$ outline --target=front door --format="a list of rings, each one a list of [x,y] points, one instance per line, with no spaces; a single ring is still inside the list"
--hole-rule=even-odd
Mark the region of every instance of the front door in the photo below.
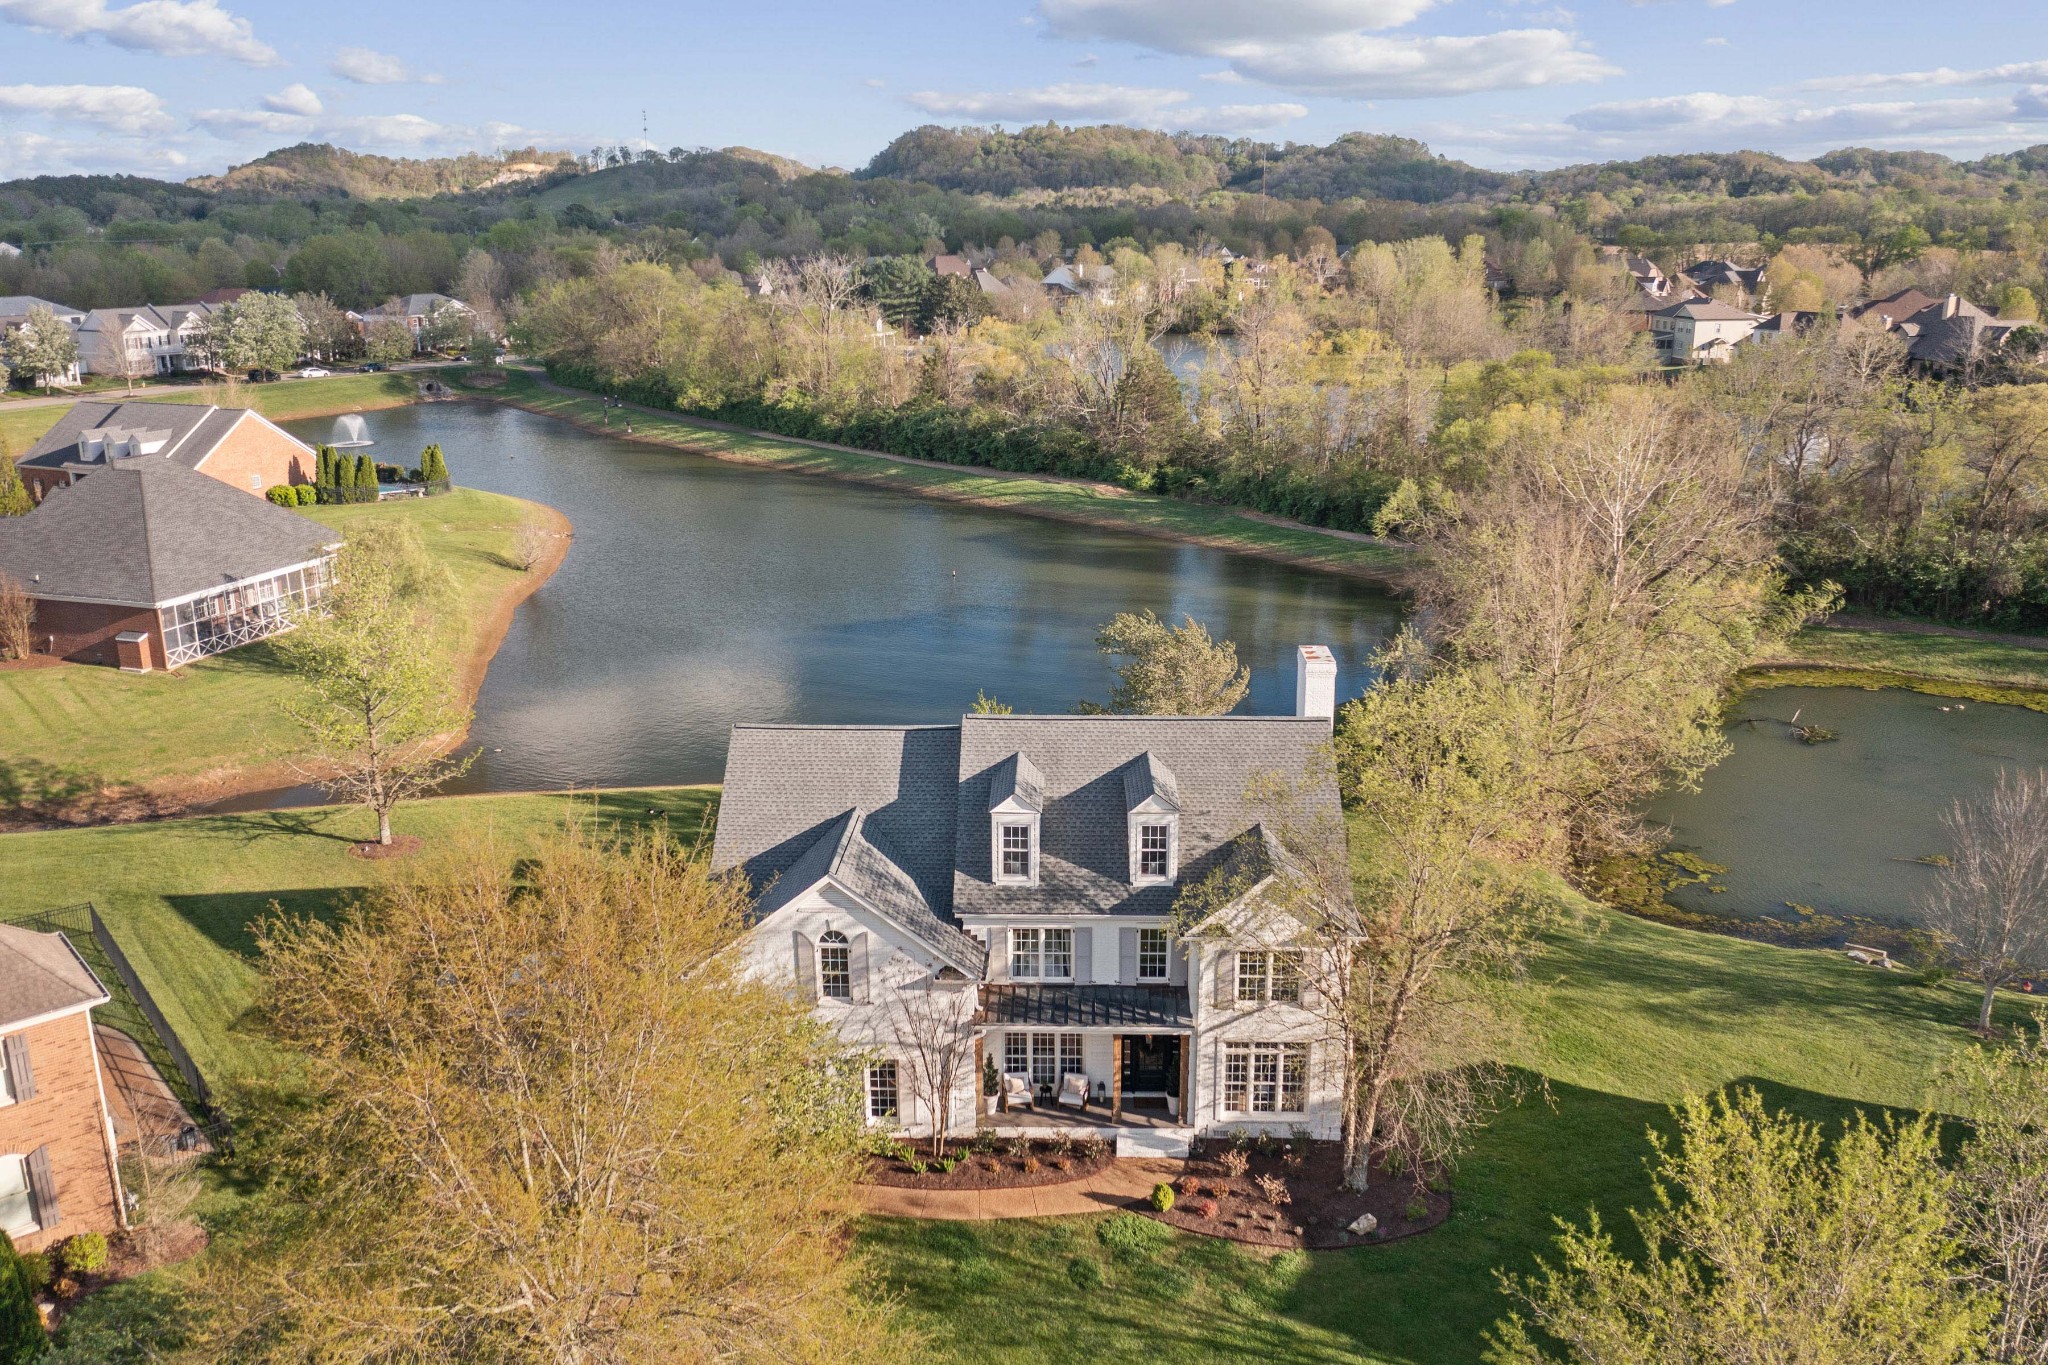
[[[1182,1037],[1177,1034],[1127,1035],[1123,1037],[1121,1090],[1125,1096],[1177,1096],[1179,1090]]]

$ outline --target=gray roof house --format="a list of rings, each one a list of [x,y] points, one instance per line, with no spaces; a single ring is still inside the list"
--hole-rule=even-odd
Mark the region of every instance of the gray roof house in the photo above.
[[[756,897],[746,949],[751,971],[789,984],[844,1035],[886,1057],[913,1046],[906,1018],[929,1020],[932,999],[952,1000],[959,1039],[1012,1077],[1005,1093],[1035,1095],[1027,1128],[1042,1118],[1149,1128],[1169,1147],[1215,1125],[1302,1124],[1327,1135],[1341,1119],[1326,1070],[1310,1071],[1330,1042],[1302,988],[1291,920],[1277,930],[1257,898],[1285,863],[1255,787],[1271,775],[1293,787],[1300,810],[1332,829],[1341,815],[1328,763],[1337,664],[1327,648],[1305,645],[1297,654],[1297,714],[1285,716],[965,715],[956,724],[892,726],[741,724],[733,729],[712,857],[713,868],[744,876]],[[871,1120],[952,1131],[981,1120],[977,1094],[908,1096],[910,1065],[884,1061],[868,1076]],[[1231,907],[1191,925],[1175,914],[1183,890],[1226,866],[1251,869]],[[1276,1091],[1247,1090],[1245,1076],[1279,1068],[1294,1079]]]
[[[310,481],[316,452],[252,409],[186,403],[88,400],[75,403],[23,456],[17,465],[32,495],[39,498],[54,489],[126,460],[158,456],[211,476],[238,489],[257,494],[275,485]]]
[[[115,663],[131,672],[174,667],[286,630],[325,593],[330,562],[342,540],[327,526],[243,493],[174,459],[125,458],[49,495],[25,517],[0,519],[0,573],[21,584],[36,605],[35,639],[40,651],[83,662]]]

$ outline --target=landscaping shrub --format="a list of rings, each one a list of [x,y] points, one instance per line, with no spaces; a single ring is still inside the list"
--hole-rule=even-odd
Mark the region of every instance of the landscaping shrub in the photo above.
[[[1156,1183],[1151,1193],[1149,1201],[1154,1210],[1162,1213],[1168,1211],[1173,1207],[1175,1196],[1172,1188],[1168,1183]]]
[[[1411,1196],[1404,1207],[1404,1216],[1412,1221],[1419,1221],[1428,1215],[1428,1203],[1419,1193]]]
[[[0,1365],[15,1365],[39,1359],[47,1349],[47,1342],[29,1285],[29,1273],[4,1232],[0,1232]]]
[[[106,1236],[97,1232],[84,1232],[70,1237],[62,1245],[62,1258],[66,1271],[74,1275],[96,1274],[105,1269],[109,1258],[109,1250]]]
[[[55,1278],[55,1268],[48,1252],[37,1252],[22,1255],[20,1259],[27,1275],[30,1292],[35,1295],[40,1295],[49,1289]]]
[[[293,486],[294,502],[296,506],[311,506],[317,502],[317,489],[311,485],[302,484]]]
[[[1282,1206],[1291,1203],[1291,1195],[1283,1179],[1272,1174],[1262,1174],[1257,1177],[1255,1182],[1264,1198],[1270,1203],[1276,1206]]]
[[[1132,1213],[1118,1212],[1097,1226],[1097,1238],[1119,1260],[1141,1260],[1149,1257],[1171,1238],[1171,1231],[1165,1225]]]
[[[159,1275],[150,1275],[103,1288],[77,1303],[65,1317],[55,1336],[56,1352],[44,1359],[42,1365],[151,1365],[177,1357],[204,1316],[201,1303],[176,1282]]]
[[[1189,1207],[1195,1216],[1204,1219],[1209,1219],[1216,1216],[1219,1206],[1215,1199],[1203,1198],[1194,1201]]]
[[[1042,1164],[1039,1158],[1035,1156],[1027,1156],[1022,1160],[1021,1169],[1028,1174],[1034,1174],[1042,1169]]]
[[[1218,1158],[1219,1163],[1231,1178],[1242,1178],[1247,1172],[1250,1162],[1249,1154],[1242,1149],[1232,1148],[1221,1153]]]
[[[276,485],[266,490],[265,497],[271,504],[282,507],[294,507],[298,504],[296,491],[290,485]]]

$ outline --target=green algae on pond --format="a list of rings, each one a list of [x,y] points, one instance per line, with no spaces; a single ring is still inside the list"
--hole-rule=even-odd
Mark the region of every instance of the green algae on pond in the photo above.
[[[1860,917],[1906,927],[1918,922],[1913,900],[1932,883],[1931,858],[1948,852],[1939,817],[1952,800],[1985,791],[2002,768],[2048,765],[2048,715],[2013,707],[1955,700],[1902,690],[1788,687],[1754,691],[1739,701],[1729,724],[1733,753],[1705,777],[1698,793],[1669,793],[1651,806],[1650,817],[1671,827],[1671,847],[1728,867],[1715,894],[1700,886],[1681,887],[1670,899],[1696,913],[1797,919],[1799,906],[1834,918]],[[1804,744],[1793,729],[1797,722],[1837,733],[1827,744]]]

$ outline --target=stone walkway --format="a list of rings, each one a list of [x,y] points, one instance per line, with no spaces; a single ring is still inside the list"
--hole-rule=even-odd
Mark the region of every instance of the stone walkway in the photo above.
[[[1022,1188],[979,1190],[925,1190],[864,1184],[856,1187],[865,1212],[877,1216],[943,1220],[982,1220],[1063,1216],[1106,1212],[1131,1205],[1149,1196],[1156,1183],[1176,1181],[1186,1165],[1182,1160],[1163,1158],[1119,1159],[1094,1176],[1061,1184]]]

